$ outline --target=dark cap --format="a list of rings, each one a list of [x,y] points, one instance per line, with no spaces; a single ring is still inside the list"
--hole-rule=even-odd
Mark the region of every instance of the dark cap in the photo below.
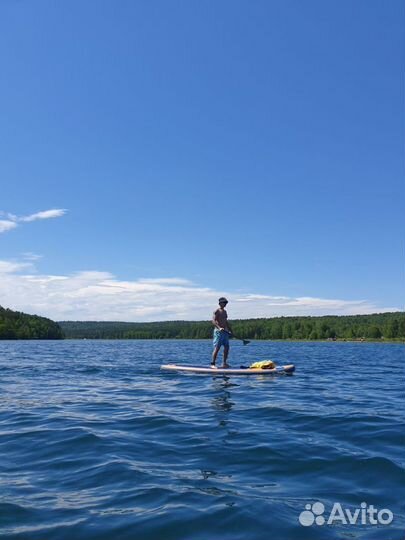
[[[228,303],[228,300],[224,297],[220,297],[222,298],[219,298],[218,302],[219,304],[222,303]]]

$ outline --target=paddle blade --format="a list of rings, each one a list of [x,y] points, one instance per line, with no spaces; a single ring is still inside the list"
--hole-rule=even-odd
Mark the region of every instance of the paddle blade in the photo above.
[[[246,345],[250,343],[250,341],[248,340],[243,340],[243,345]]]

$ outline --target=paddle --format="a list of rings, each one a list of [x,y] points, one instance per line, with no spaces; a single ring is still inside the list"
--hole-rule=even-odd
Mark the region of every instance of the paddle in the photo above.
[[[246,340],[241,338],[236,337],[235,335],[234,338],[243,342],[243,345],[246,345],[250,343],[250,340]]]
[[[234,335],[230,332],[226,331],[230,337],[231,337],[235,339],[239,340],[243,342],[243,345],[246,345],[250,343],[250,341],[236,336]]]

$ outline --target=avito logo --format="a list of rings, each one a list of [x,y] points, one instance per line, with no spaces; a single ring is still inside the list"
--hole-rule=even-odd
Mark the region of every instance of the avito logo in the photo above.
[[[325,524],[329,525],[333,524],[335,525],[339,523],[343,525],[388,525],[393,521],[394,516],[390,509],[383,509],[379,510],[372,505],[368,505],[364,502],[361,503],[360,507],[353,509],[342,507],[341,503],[335,502],[329,515],[325,517],[325,505],[321,502],[305,505],[305,510],[300,513],[299,521],[302,526],[310,526],[314,524],[321,526]]]

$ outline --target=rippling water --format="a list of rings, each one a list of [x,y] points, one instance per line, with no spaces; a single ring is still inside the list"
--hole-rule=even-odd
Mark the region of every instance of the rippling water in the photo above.
[[[246,347],[235,343],[231,355],[233,365],[269,358],[297,365],[296,375],[275,377],[211,376],[159,372],[162,362],[207,363],[211,349],[209,341],[86,341],[50,342],[0,342],[0,537],[16,539],[202,540],[223,539],[360,539],[402,540],[404,536],[404,371],[405,349],[404,345],[353,343],[284,343],[256,342]],[[363,503],[392,510],[394,518],[390,525],[345,524],[302,526],[298,519],[306,504],[322,501],[326,518],[335,502],[353,510]]]

